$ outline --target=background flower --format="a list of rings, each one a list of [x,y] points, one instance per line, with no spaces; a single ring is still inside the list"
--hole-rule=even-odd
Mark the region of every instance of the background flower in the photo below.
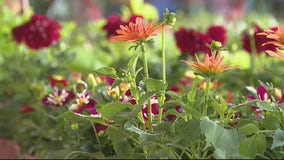
[[[34,14],[29,21],[19,26],[14,28],[12,31],[14,39],[19,43],[20,43],[24,42],[28,47],[32,49],[36,49],[45,48],[55,44],[59,40],[60,36],[60,32],[61,26],[58,22],[54,21],[43,15],[43,16],[35,14]]]

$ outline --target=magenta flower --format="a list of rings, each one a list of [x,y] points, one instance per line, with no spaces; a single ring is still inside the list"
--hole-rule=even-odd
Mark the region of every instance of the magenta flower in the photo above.
[[[159,109],[158,100],[156,96],[152,96],[150,100],[150,101],[152,108],[152,117],[157,117],[159,113]],[[148,106],[147,102],[143,104],[142,107],[142,112],[144,120],[147,121],[148,119]],[[165,111],[167,110],[163,110],[163,113],[167,112]]]
[[[214,25],[210,26],[207,30],[207,35],[209,35],[209,37],[213,40],[221,42],[222,46],[226,46],[225,45],[227,41],[227,30],[222,26],[217,25]]]
[[[256,50],[256,53],[259,54],[267,50],[276,51],[277,47],[276,46],[272,44],[262,45],[272,40],[268,38],[264,35],[258,34],[265,31],[259,26],[255,22],[253,26],[254,28],[254,32],[253,37],[252,37],[255,42],[255,44],[254,46]],[[252,51],[250,40],[250,36],[248,32],[243,32],[242,37],[242,45],[245,50],[249,53],[250,53],[251,55]],[[269,29],[276,31],[277,29],[277,27],[273,27]]]
[[[91,113],[89,114],[95,116],[100,116],[100,115],[98,111],[97,113],[96,106],[98,102],[94,99],[91,98],[92,93],[91,92],[87,93],[86,94],[86,90],[85,90],[81,93],[79,93],[77,94],[76,103],[72,104],[70,108],[68,109],[70,110],[80,114],[86,110],[87,110]]]
[[[176,44],[180,50],[183,54],[188,54],[192,56],[199,52],[204,52],[206,53],[210,51],[210,50],[207,46],[206,48],[206,43],[210,43],[211,42],[211,38],[206,34],[204,34],[195,30],[191,29],[180,28],[179,30],[174,33],[174,35],[176,40]]]
[[[58,107],[67,105],[74,97],[75,99],[75,94],[71,91],[67,91],[63,89],[64,90],[60,90],[56,88],[55,88],[53,93],[47,95],[42,99],[42,103],[47,106],[56,106]]]
[[[108,38],[111,38],[109,37],[113,36],[117,35],[116,30],[119,29],[120,25],[123,25],[124,24],[122,20],[120,15],[116,14],[114,14],[107,17],[107,22],[103,27],[103,31],[104,29],[107,33]]]
[[[61,25],[57,22],[52,20],[45,16],[39,16],[41,15],[34,14],[29,21],[17,27],[12,30],[13,38],[19,43],[25,43],[29,48],[37,50],[38,49],[45,48],[50,46],[56,44],[60,37],[60,33]]]
[[[250,100],[258,99],[262,101],[266,101],[269,100],[269,95],[265,87],[261,85],[257,88],[257,97],[254,97],[249,95],[248,97],[247,95],[247,99]],[[263,110],[260,108],[256,106],[251,106],[250,108],[254,111],[257,118],[258,119],[262,119],[265,117],[262,114]]]

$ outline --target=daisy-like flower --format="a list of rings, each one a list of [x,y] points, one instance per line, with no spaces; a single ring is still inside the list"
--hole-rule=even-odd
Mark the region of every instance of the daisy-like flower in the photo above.
[[[97,101],[93,99],[90,98],[91,94],[92,93],[86,93],[86,91],[85,89],[82,93],[78,93],[77,96],[76,103],[71,105],[72,106],[68,109],[71,111],[73,111],[77,113],[81,113],[86,110],[88,110],[89,111],[91,115],[95,116],[99,116],[101,115],[97,112],[96,107]]]
[[[68,86],[68,82],[63,76],[59,75],[53,75],[49,77],[49,82],[53,88],[59,85],[63,85],[61,86],[66,87]]]
[[[154,36],[161,32],[163,24],[165,23],[161,23],[161,24],[156,26],[154,25],[155,19],[153,20],[148,24],[146,24],[144,20],[140,17],[137,17],[135,23],[131,22],[127,25],[120,25],[120,29],[116,31],[118,35],[117,36],[113,36],[111,39],[112,42],[122,42],[120,41],[133,42],[138,43],[138,42],[147,40],[150,36]]]
[[[224,56],[220,57],[219,56],[218,52],[214,55],[216,56],[212,55],[206,54],[204,61],[205,62],[201,62],[199,59],[197,55],[195,55],[197,63],[193,61],[187,60],[188,61],[182,60],[183,61],[189,65],[195,68],[200,72],[202,76],[207,77],[214,76],[219,74],[225,71],[230,70],[236,68],[240,68],[236,66],[231,66],[227,64],[223,64],[223,62]]]
[[[54,105],[52,106],[56,106],[58,107],[66,105],[71,100],[75,97],[74,93],[72,91],[60,90],[57,88],[55,88],[53,93],[47,95],[42,99],[42,103],[47,106]]]
[[[265,36],[270,39],[268,42],[262,44],[263,46],[272,45],[277,46],[276,51],[274,50],[266,50],[266,53],[271,56],[275,58],[277,58],[284,61],[284,52],[281,50],[284,49],[284,26],[277,26],[279,27],[275,30],[269,29],[262,31],[264,32],[259,33],[259,35],[261,35]]]

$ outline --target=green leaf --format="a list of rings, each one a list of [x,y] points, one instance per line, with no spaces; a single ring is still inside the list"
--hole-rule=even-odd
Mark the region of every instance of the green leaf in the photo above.
[[[211,104],[217,113],[220,115],[221,119],[224,119],[224,112],[222,106],[219,104],[218,103],[214,98],[211,102]]]
[[[264,110],[269,111],[273,111],[273,106],[272,108],[271,103],[264,101],[259,101],[256,103],[258,107]]]
[[[261,155],[264,155],[264,153],[266,149],[266,139],[264,134],[262,133],[258,134],[257,134],[255,139],[256,141],[257,149],[257,153]]]
[[[215,157],[213,158],[222,158],[224,159],[242,157],[244,157],[239,154],[239,147],[240,141],[242,141],[244,137],[243,136],[239,131],[235,130],[224,129],[223,127],[219,126],[216,122],[212,121],[207,117],[206,117],[202,119],[200,124],[200,128],[203,134],[205,135],[207,144],[212,144],[216,150],[219,152],[214,152]]]
[[[111,102],[113,103],[109,103],[105,105],[98,109],[98,112],[102,114],[103,117],[111,119],[112,118],[117,114],[127,108],[129,108],[133,106],[129,104],[124,104],[117,102]]]
[[[273,142],[271,146],[271,148],[272,150],[278,147],[284,147],[284,131],[283,131],[279,129],[278,128],[275,132]]]
[[[182,108],[186,111],[186,113],[191,115],[196,119],[200,119],[201,117],[201,113],[195,109],[187,105]]]
[[[137,134],[138,134],[142,141],[143,142],[152,141],[152,140],[161,136],[161,134],[151,134],[141,130],[141,129],[138,128],[133,125],[129,122],[127,122],[124,127],[125,127],[125,130],[133,132]]]
[[[142,95],[139,100],[138,103],[140,106],[144,104],[142,103],[144,103],[156,93],[158,92],[155,91],[150,91],[152,92],[148,92]]]
[[[241,154],[251,158],[256,158],[257,148],[256,142],[255,139],[255,134],[254,136],[244,139],[240,144],[240,145],[239,149]]]
[[[94,72],[100,75],[109,76],[115,78],[117,78],[117,76],[115,68],[111,67],[104,67],[94,70]]]
[[[264,127],[270,130],[275,130],[279,128],[280,128],[280,121],[275,115],[269,114],[266,116],[264,116],[266,117],[262,120],[263,124]]]
[[[100,117],[96,117],[84,115],[76,113],[70,111],[66,111],[68,112],[65,112],[56,117],[56,119],[60,119],[62,118],[69,121],[76,122],[91,122],[89,121],[94,122],[101,123],[103,124],[104,122],[102,118]]]
[[[148,91],[162,91],[167,89],[167,85],[165,84],[160,80],[149,78],[150,79],[146,79],[144,82],[146,85]]]
[[[181,96],[177,93],[173,91],[166,91],[166,95],[167,95],[176,100],[178,102],[176,103],[183,104]]]
[[[200,135],[201,131],[199,127],[199,120],[193,119],[192,119],[188,121],[181,120],[179,121],[175,124],[175,138],[178,143],[180,143],[186,146],[189,146],[191,142],[198,140],[198,139]]]
[[[135,54],[129,61],[127,66],[129,71],[131,72],[129,73],[133,73],[131,74],[136,75],[136,68],[137,62],[139,55],[140,54]]]
[[[126,137],[124,138],[113,141],[113,147],[115,151],[119,157],[120,158],[130,158],[130,157],[133,153],[133,149],[131,145],[129,143]]]
[[[258,132],[259,130],[259,129],[256,125],[252,123],[249,123],[245,125],[240,127],[239,130],[247,135],[251,135]]]
[[[115,87],[120,85],[120,84],[124,81],[120,79],[116,79],[113,83],[112,85],[112,89],[115,88]]]

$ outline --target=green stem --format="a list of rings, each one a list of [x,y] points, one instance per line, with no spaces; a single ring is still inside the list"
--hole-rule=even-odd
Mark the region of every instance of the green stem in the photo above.
[[[165,56],[166,58],[165,51],[165,25],[163,25],[162,28],[162,80],[163,84],[166,84],[166,60]],[[161,96],[160,103],[159,103],[161,107],[164,103],[165,99],[165,91],[162,91]],[[163,109],[164,108],[160,107],[159,112],[159,118],[158,122],[161,123],[162,121],[162,115]]]
[[[148,68],[147,63],[147,59],[145,49],[145,47],[143,41],[140,45],[142,53],[143,65],[144,72],[144,76],[143,79],[145,80],[149,78]],[[148,115],[149,127],[149,131],[152,132],[152,108],[150,100],[148,102]]]
[[[203,116],[201,117],[205,117],[207,114],[208,105],[209,95],[210,89],[211,77],[207,77],[206,79],[206,83],[205,98],[205,104],[203,112]]]

